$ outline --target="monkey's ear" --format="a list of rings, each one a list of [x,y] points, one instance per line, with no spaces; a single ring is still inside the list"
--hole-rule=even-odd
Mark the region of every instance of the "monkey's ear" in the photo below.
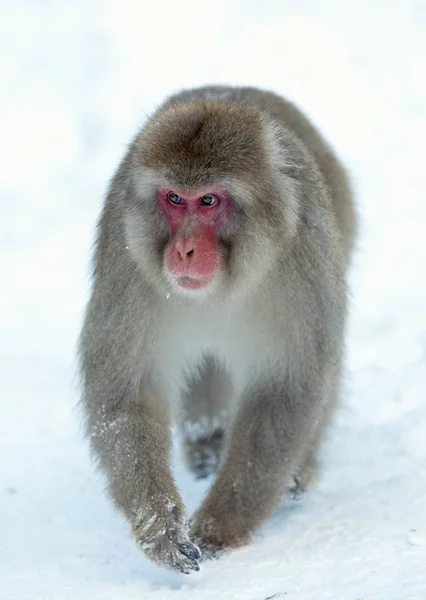
[[[300,172],[306,168],[306,163],[308,156],[304,147],[296,136],[290,131],[282,126],[265,120],[264,127],[268,160],[273,172],[274,176],[284,175],[292,178],[298,173],[297,179],[300,180]]]
[[[318,168],[298,138],[290,131],[284,127],[267,121],[265,125],[266,145],[273,181],[280,198],[285,220],[287,234],[291,236],[296,235],[298,224],[300,219],[303,200],[303,187],[306,176],[310,169],[321,178]]]
[[[126,181],[123,182],[124,188],[127,195],[127,200],[131,200],[147,202],[151,205],[155,203],[156,193],[158,188],[167,186],[167,181],[158,173],[143,165],[133,162],[133,166]]]

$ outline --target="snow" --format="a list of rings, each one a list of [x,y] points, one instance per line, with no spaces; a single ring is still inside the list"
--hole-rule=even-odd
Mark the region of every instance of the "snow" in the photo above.
[[[426,136],[426,4],[415,0],[339,2],[334,0],[192,1],[187,0],[147,2],[76,0],[17,1],[1,3],[0,30],[1,133],[0,140],[1,389],[0,452],[0,598],[6,600],[169,600],[262,600],[269,598],[332,600],[426,600],[426,276],[424,140]],[[88,290],[88,261],[94,224],[109,177],[133,133],[166,94],[179,88],[209,82],[260,85],[288,95],[311,115],[350,166],[362,216],[362,235],[351,275],[353,298],[348,340],[347,377],[343,403],[323,450],[324,472],[318,487],[298,502],[284,503],[258,533],[250,546],[203,565],[201,573],[188,576],[174,575],[150,563],[131,540],[127,526],[103,494],[104,481],[95,471],[82,436],[75,376],[75,343]],[[176,458],[176,475],[190,513],[207,489],[207,482],[195,482]]]

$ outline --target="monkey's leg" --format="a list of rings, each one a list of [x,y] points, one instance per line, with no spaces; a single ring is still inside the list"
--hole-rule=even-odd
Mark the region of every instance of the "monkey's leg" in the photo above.
[[[207,497],[193,519],[190,533],[191,537],[202,549],[206,556],[213,555],[222,549],[241,546],[247,542],[251,533],[270,513],[279,502],[283,493],[287,489],[306,450],[305,440],[312,439],[312,429],[314,425],[316,409],[321,401],[316,390],[322,386],[320,382],[310,385],[292,382],[285,384],[271,382],[257,383],[245,394],[234,424],[227,456]]]
[[[211,357],[207,357],[204,362],[199,372],[190,378],[186,389],[182,397],[181,421],[180,425],[183,439],[185,460],[188,467],[198,478],[203,478],[215,472],[219,464],[225,438],[228,412],[228,403],[232,393],[230,378],[224,367]]]
[[[129,392],[123,394],[123,401],[115,407],[105,403],[89,411],[89,428],[92,444],[97,453],[101,465],[107,476],[109,490],[114,501],[130,522],[134,536],[140,546],[150,558],[161,565],[186,573],[199,569],[198,562],[201,556],[197,547],[190,541],[187,533],[184,507],[169,467],[171,444],[167,409],[153,391],[142,390],[138,397],[132,398]]]

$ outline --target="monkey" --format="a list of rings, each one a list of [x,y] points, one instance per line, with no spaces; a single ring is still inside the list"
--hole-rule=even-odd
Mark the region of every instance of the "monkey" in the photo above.
[[[356,239],[357,215],[349,178],[338,157],[307,117],[293,104],[274,93],[254,88],[210,86],[180,92],[168,98],[151,116],[136,135],[112,179],[98,223],[94,252],[92,287],[79,340],[79,362],[86,429],[94,455],[106,478],[109,495],[128,521],[137,544],[155,563],[185,574],[199,569],[201,560],[247,544],[256,529],[286,495],[307,489],[316,478],[318,448],[338,402],[342,374],[347,314],[347,273]],[[184,506],[170,467],[172,424],[176,422],[183,438],[186,463],[198,478],[215,474],[211,487],[188,524]]]

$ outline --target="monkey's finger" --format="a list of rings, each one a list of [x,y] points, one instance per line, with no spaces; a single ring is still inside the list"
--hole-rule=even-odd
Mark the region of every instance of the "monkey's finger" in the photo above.
[[[192,564],[192,563],[189,565],[185,563],[175,563],[173,566],[174,569],[183,574],[189,574],[192,572],[196,572],[200,570],[200,565],[197,563]]]
[[[221,545],[216,544],[210,541],[199,538],[194,538],[194,541],[198,548],[200,548],[202,556],[202,560],[216,560],[226,552],[227,548]]]
[[[190,560],[194,560],[197,561],[201,559],[202,558],[202,554],[200,550],[196,545],[189,541],[178,545],[182,553],[186,555]]]
[[[174,552],[175,556],[171,566],[173,569],[185,574],[188,574],[192,571],[199,571],[200,569],[199,561],[201,558],[201,552],[196,546],[189,541],[182,542],[177,542]]]
[[[200,571],[200,566],[198,560],[189,558],[182,553],[180,557],[173,562],[172,567],[173,569],[185,574],[189,574],[193,571]]]

